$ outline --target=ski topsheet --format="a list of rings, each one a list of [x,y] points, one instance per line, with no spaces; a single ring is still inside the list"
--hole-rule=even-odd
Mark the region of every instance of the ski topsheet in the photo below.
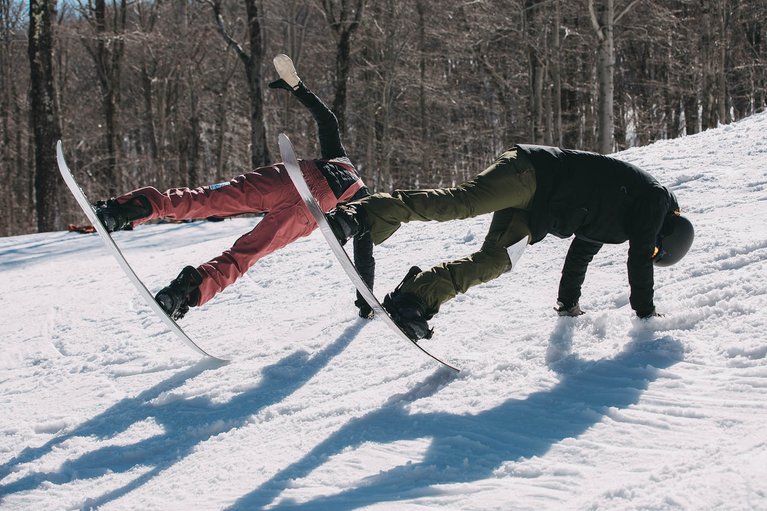
[[[152,295],[131,267],[116,244],[107,231],[106,227],[101,223],[86,196],[75,180],[65,161],[61,141],[58,141],[56,146],[58,167],[65,182],[73,195],[106,246],[148,305],[166,325],[174,333],[187,345],[201,355],[224,362],[225,361],[211,355],[201,348],[182,330],[178,324],[169,317],[154,299]]]
[[[285,167],[290,177],[317,223],[330,248],[357,289],[375,312],[375,317],[380,318],[403,339],[413,345],[436,361],[453,370],[459,371],[459,369],[433,355],[407,336],[392,319],[375,296],[362,279],[348,255],[333,234],[331,229],[325,218],[324,213],[309,189],[301,171],[292,145],[288,137],[281,133],[278,139],[279,147]]]

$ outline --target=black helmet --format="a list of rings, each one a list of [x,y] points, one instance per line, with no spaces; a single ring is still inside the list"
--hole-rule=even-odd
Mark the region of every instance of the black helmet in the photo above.
[[[694,235],[694,229],[692,224],[686,217],[681,216],[677,211],[667,216],[660,233],[657,238],[655,250],[653,257],[653,263],[657,266],[670,266],[676,263],[684,257],[693,243]]]

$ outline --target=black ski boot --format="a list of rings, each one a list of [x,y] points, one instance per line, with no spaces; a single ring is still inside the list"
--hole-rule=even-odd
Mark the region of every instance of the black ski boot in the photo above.
[[[197,305],[200,297],[199,286],[202,282],[202,277],[196,268],[187,265],[181,272],[169,285],[158,292],[155,299],[168,316],[175,320],[183,318],[190,308]]]
[[[124,230],[132,230],[132,222],[147,217],[152,213],[152,208],[148,200],[143,195],[138,195],[123,204],[118,203],[116,199],[113,198],[106,201],[99,201],[94,205],[97,217],[99,218],[109,232]]]
[[[340,203],[332,210],[326,214],[326,218],[336,239],[343,245],[350,239],[354,237],[363,235],[367,229],[367,224],[364,215],[364,210],[354,205]]]
[[[421,339],[431,339],[433,331],[426,322],[434,316],[430,314],[426,314],[424,302],[415,294],[401,291],[402,285],[412,280],[422,271],[419,267],[413,266],[400,284],[396,287],[394,291],[386,295],[382,304],[384,308],[391,316],[394,321],[410,339],[416,342]]]

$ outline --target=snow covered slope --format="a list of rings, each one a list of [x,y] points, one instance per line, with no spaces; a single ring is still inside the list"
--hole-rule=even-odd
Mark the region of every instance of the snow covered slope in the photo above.
[[[434,319],[436,334],[428,348],[463,368],[459,375],[443,369],[395,336],[380,322],[356,318],[352,287],[317,232],[262,261],[235,285],[182,321],[186,331],[210,352],[233,360],[226,366],[201,360],[168,332],[139,297],[95,235],[56,233],[0,239],[0,510],[107,509],[111,510],[268,509],[720,509],[767,510],[767,113],[719,129],[622,153],[618,156],[644,167],[673,189],[698,230],[691,255],[674,267],[656,270],[656,304],[665,317],[645,322],[635,320],[629,306],[625,267],[627,245],[604,248],[591,264],[581,304],[589,313],[579,318],[558,318],[552,310],[567,242],[549,238],[527,250],[518,269],[453,301]],[[219,223],[148,226],[114,236],[151,290],[166,284],[185,264],[197,264],[219,253],[258,220],[238,219]],[[407,225],[377,251],[379,296],[393,288],[412,264],[425,266],[470,254],[480,246],[490,217],[457,222]]]

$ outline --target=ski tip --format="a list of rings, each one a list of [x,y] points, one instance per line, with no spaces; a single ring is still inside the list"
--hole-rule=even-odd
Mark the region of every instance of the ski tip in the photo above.
[[[63,145],[61,140],[56,141],[56,155],[57,163],[61,172],[64,172],[65,168],[69,173],[70,172],[67,165],[63,150]]]
[[[280,133],[278,136],[278,144],[282,158],[285,159],[286,154],[290,152],[294,152],[293,146],[288,136],[284,133]]]

